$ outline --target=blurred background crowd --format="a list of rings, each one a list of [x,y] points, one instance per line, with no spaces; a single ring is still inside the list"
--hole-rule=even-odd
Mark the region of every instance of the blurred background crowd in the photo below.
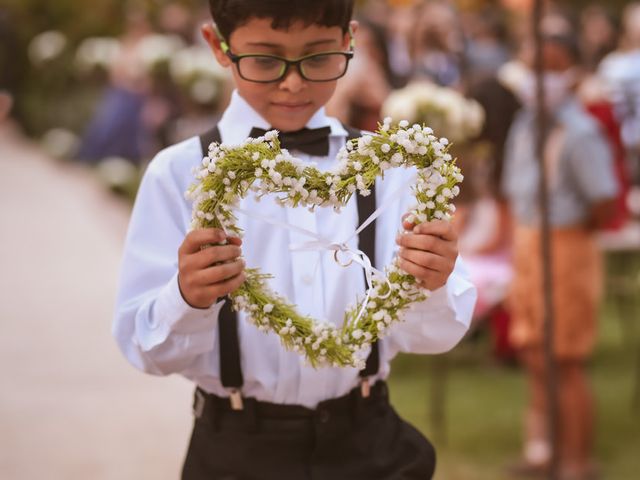
[[[466,178],[455,219],[460,232],[460,248],[480,293],[472,330],[461,349],[439,360],[398,359],[396,402],[413,420],[450,447],[444,454],[446,478],[499,478],[496,465],[517,452],[521,381],[513,337],[509,292],[515,278],[513,258],[514,192],[528,188],[510,174],[509,157],[523,155],[513,144],[522,113],[532,109],[536,103],[530,0],[366,0],[357,5],[356,55],[326,110],[358,129],[374,130],[384,116],[430,124],[438,134],[449,138]],[[207,130],[224,110],[233,87],[229,72],[219,67],[198,33],[200,24],[210,20],[206,2],[196,0],[78,1],[3,0],[0,6],[0,126],[21,131],[52,159],[91,170],[104,188],[132,202],[143,168],[161,148]],[[545,40],[559,49],[548,60],[560,62],[544,80],[549,111],[570,97],[580,106],[580,115],[588,115],[608,152],[613,185],[604,221],[599,223],[598,248],[604,259],[605,304],[597,307],[601,322],[594,364],[595,388],[599,403],[597,449],[606,478],[632,479],[633,449],[640,447],[640,306],[640,2],[621,1],[547,2],[542,28]],[[428,391],[429,407],[415,400]],[[479,407],[490,410],[483,424]],[[597,183],[602,178],[585,176],[586,181]],[[573,300],[560,296],[555,301],[569,303]]]

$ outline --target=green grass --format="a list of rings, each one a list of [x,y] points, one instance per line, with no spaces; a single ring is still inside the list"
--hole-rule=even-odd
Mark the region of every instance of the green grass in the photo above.
[[[452,352],[445,355],[428,357],[402,355],[394,361],[393,374],[390,380],[392,402],[401,415],[422,430],[435,444],[439,454],[436,480],[496,480],[509,478],[504,473],[505,465],[517,458],[520,450],[521,428],[521,417],[526,398],[524,377],[520,368],[498,365],[492,361],[488,335],[481,332],[478,337],[467,339]],[[634,386],[640,368],[637,364],[640,353],[640,342],[631,322],[640,320],[638,316],[627,317],[624,324],[609,305],[604,309],[600,325],[599,343],[590,367],[590,371],[597,403],[597,425],[596,456],[603,469],[603,478],[613,480],[627,480],[638,478],[640,466],[640,400],[634,409],[632,403]],[[434,411],[434,405],[444,405],[443,412]],[[438,395],[444,396],[444,401],[438,401]],[[439,423],[434,417],[441,418]]]

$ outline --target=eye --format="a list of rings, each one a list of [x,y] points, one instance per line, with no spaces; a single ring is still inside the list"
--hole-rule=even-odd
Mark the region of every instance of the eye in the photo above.
[[[279,68],[282,64],[281,60],[271,57],[266,56],[262,57],[252,57],[252,60],[255,66],[262,69],[270,69]]]
[[[305,63],[310,66],[316,67],[325,65],[330,62],[330,56],[328,55],[318,55],[309,58],[305,60]]]

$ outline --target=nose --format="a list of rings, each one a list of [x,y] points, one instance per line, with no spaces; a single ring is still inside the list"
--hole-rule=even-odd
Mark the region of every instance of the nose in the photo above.
[[[293,93],[297,93],[303,89],[306,81],[302,77],[297,67],[295,66],[290,66],[283,79],[280,81],[279,86],[280,89],[287,90]]]

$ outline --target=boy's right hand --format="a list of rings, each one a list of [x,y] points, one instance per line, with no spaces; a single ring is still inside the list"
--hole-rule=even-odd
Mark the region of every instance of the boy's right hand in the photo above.
[[[245,281],[245,262],[240,257],[242,253],[240,246],[242,242],[239,237],[227,237],[222,230],[210,228],[194,230],[187,234],[178,251],[178,261],[179,265],[178,284],[183,298],[190,306],[203,309],[211,306],[218,299],[237,289]],[[226,240],[227,244],[221,245]]]

